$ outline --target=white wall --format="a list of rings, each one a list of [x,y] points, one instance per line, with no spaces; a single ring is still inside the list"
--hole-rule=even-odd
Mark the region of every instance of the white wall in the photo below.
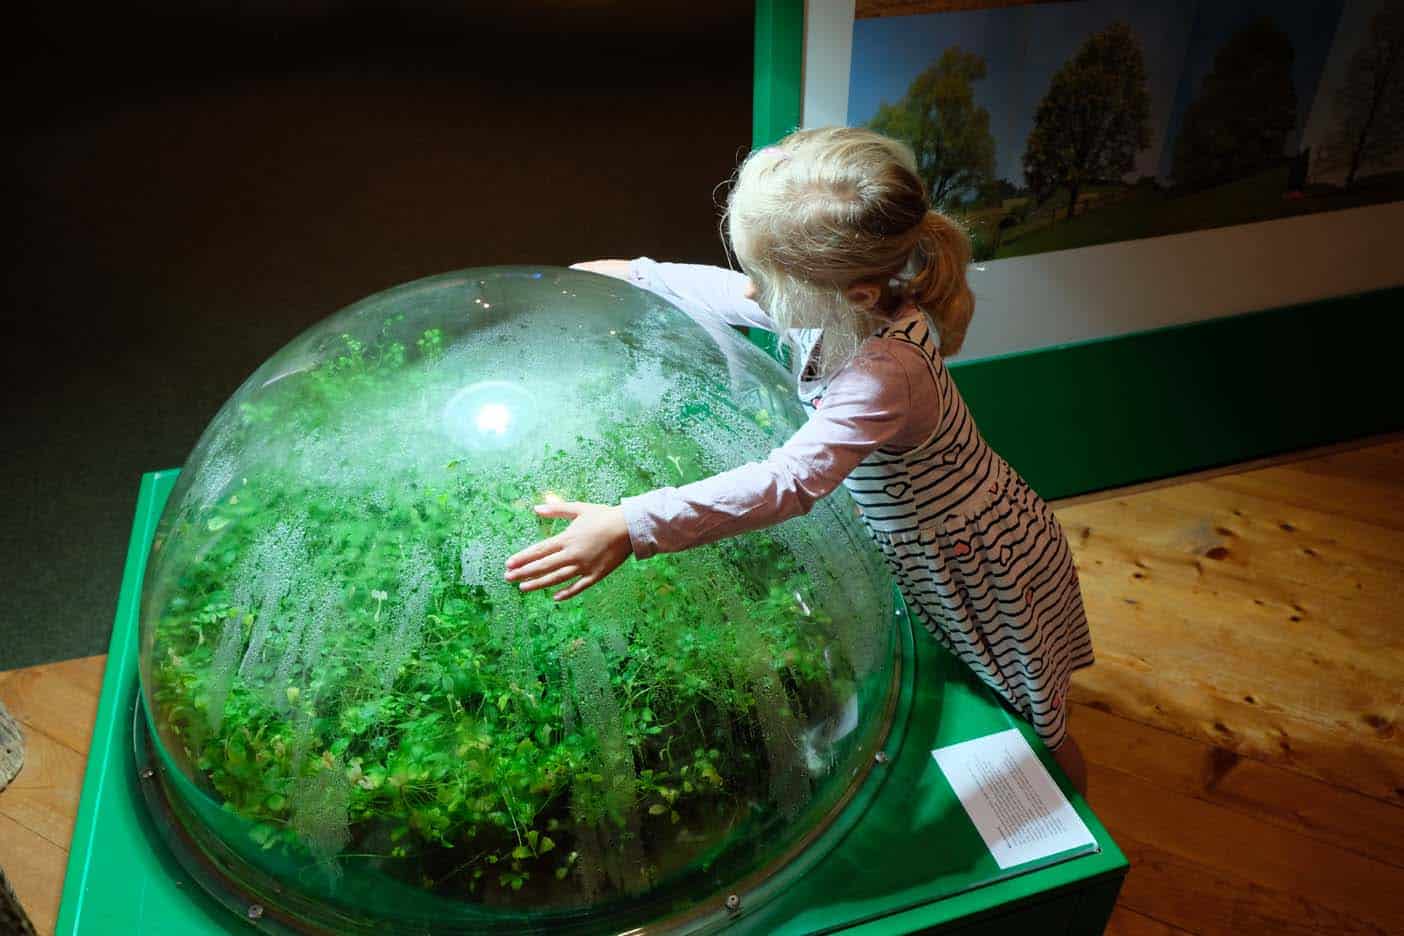
[[[994,261],[977,265],[970,274],[978,309],[960,359],[984,357],[1270,308],[1404,284],[1404,252],[1397,232],[1404,229],[1404,201]]]
[[[847,120],[853,27],[855,16],[855,0],[805,0],[805,36],[803,61],[802,126],[808,128],[847,124]]]

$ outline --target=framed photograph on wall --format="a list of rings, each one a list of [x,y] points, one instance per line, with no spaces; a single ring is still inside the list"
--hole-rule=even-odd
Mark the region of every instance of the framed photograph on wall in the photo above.
[[[1347,208],[1404,198],[1404,61],[1404,5],[1320,0],[1292,3],[1253,0],[1208,4],[1106,0],[1006,3],[875,3],[856,6],[847,121],[903,139],[913,147],[936,206],[965,220],[980,260],[1003,258]]]
[[[783,89],[755,142],[769,142],[794,126],[870,125],[912,143],[938,207],[965,220],[984,271],[982,314],[967,342],[968,358],[1014,352],[1396,286],[1404,282],[1404,267],[1385,246],[1404,221],[1404,8],[1400,0],[1149,0],[771,0],[758,6],[758,21],[771,24],[770,48],[788,51],[765,60],[758,31],[757,88]],[[1036,294],[1045,313],[1033,320],[1019,311]],[[1273,279],[1241,276],[1243,268],[1277,268]]]

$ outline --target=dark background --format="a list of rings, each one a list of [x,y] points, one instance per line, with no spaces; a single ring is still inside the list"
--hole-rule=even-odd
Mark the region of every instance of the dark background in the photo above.
[[[99,13],[57,3],[10,8],[3,47],[8,146],[0,465],[0,669],[106,651],[140,474],[181,464],[209,418],[249,373],[297,332],[356,299],[403,281],[463,267],[504,263],[565,264],[585,258],[639,255],[723,263],[714,193],[750,142],[753,6],[732,0],[691,5],[534,0],[497,8],[465,3],[274,2],[181,3],[159,0]]]

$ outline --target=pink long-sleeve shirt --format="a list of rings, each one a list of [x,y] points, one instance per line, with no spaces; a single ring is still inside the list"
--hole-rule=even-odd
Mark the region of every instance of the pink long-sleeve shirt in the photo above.
[[[641,559],[660,553],[674,552],[771,525],[808,512],[816,501],[834,490],[870,453],[881,447],[902,450],[918,446],[935,432],[940,422],[941,402],[931,366],[916,346],[893,338],[868,338],[855,357],[829,380],[820,405],[801,429],[766,458],[684,486],[661,488],[621,501],[635,556]],[[641,257],[631,262],[629,280],[677,305],[705,327],[740,325],[777,331],[775,323],[755,303],[744,296],[748,280],[740,273],[708,266],[662,263]]]

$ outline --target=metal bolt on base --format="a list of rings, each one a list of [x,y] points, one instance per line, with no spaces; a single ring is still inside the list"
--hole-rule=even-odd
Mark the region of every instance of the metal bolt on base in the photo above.
[[[155,772],[154,769],[148,766],[149,767],[143,767],[139,772],[140,779],[147,780],[152,778]]]
[[[885,764],[889,762],[890,758],[888,754],[884,751],[879,751],[874,754],[874,759],[877,764]]]
[[[726,909],[733,913],[739,910],[741,902],[739,896],[735,894],[727,895],[725,902]]]
[[[259,904],[253,904],[248,907],[247,914],[248,918],[252,920],[260,919],[263,916],[264,910],[263,906]]]

